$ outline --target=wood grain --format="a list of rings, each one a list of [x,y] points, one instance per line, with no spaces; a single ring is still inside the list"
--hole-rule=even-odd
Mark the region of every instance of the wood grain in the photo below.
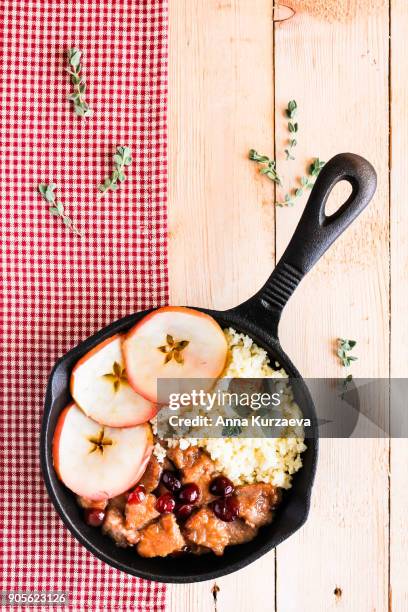
[[[391,281],[392,296],[391,303],[391,377],[408,378],[408,332],[407,315],[408,259],[408,211],[406,203],[406,187],[408,180],[408,170],[406,160],[406,153],[408,145],[408,120],[406,110],[408,106],[408,50],[406,42],[406,34],[408,26],[408,14],[405,0],[391,0],[391,41],[392,45],[391,64],[391,172]],[[407,519],[408,497],[408,444],[406,438],[391,440],[390,460],[391,486],[390,511],[390,582],[391,586],[390,609],[395,612],[408,610],[408,536]]]
[[[289,304],[282,321],[281,341],[288,354],[296,356],[296,363],[304,376],[344,376],[343,372],[333,354],[333,340],[339,336],[358,340],[355,352],[360,359],[352,367],[353,376],[379,377],[388,375],[389,344],[388,329],[389,269],[388,234],[388,14],[385,10],[370,17],[363,16],[346,25],[323,23],[303,15],[277,27],[275,34],[275,82],[277,143],[287,136],[281,110],[290,98],[295,98],[299,106],[299,143],[296,162],[286,165],[285,179],[291,183],[304,172],[308,156],[317,156],[326,160],[336,153],[350,151],[368,157],[378,172],[378,191],[369,208],[333,246],[303,283]],[[277,554],[277,609],[281,612],[304,609],[316,612],[342,609],[355,612],[388,609],[388,440],[322,440],[318,470],[310,517],[304,529],[279,547]],[[303,200],[291,210],[278,210],[276,223],[277,255],[282,251],[292,233],[303,206]],[[339,204],[341,191],[334,200]]]
[[[239,303],[256,291],[274,268],[274,213],[272,185],[259,176],[255,167],[247,159],[249,149],[255,145],[263,152],[273,154],[274,126],[273,81],[273,38],[272,3],[268,0],[174,0],[169,3],[170,38],[169,71],[169,253],[170,303],[227,308]],[[216,606],[218,612],[234,611],[245,612],[257,601],[257,612],[270,611],[274,601],[274,556],[273,552],[247,569],[216,581],[219,591]],[[213,582],[189,585],[171,585],[168,589],[168,608],[173,612],[216,610],[212,592]]]
[[[327,24],[303,15],[277,26],[274,40],[271,0],[170,0],[169,193],[169,251],[171,303],[228,308],[255,292],[274,267],[276,229],[276,252],[281,254],[295,226],[305,202],[301,199],[293,209],[279,209],[275,218],[273,187],[246,158],[249,147],[271,155],[274,147],[274,114],[276,110],[276,144],[279,152],[287,136],[283,109],[290,98],[298,101],[300,130],[295,162],[279,164],[286,184],[291,185],[314,155],[325,159],[345,149],[367,156],[375,165],[379,179],[377,194],[369,209],[336,244],[297,290],[282,320],[281,341],[304,376],[343,376],[333,352],[333,340],[341,335],[356,338],[359,361],[353,365],[353,376],[381,377],[389,374],[389,296],[388,65],[388,8],[345,24]],[[388,609],[389,447],[387,440],[357,440],[322,440],[318,473],[310,517],[305,527],[276,550],[277,565],[274,552],[236,574],[211,582],[168,586],[168,608],[171,612],[238,611],[318,612],[339,609],[349,612],[382,612]],[[393,364],[407,358],[408,339],[404,319],[408,270],[405,205],[402,197],[406,130],[400,129],[392,151],[401,161],[393,164],[392,285],[393,341],[391,355]],[[395,610],[406,610],[406,574],[399,565],[407,560],[407,539],[396,542],[404,525],[407,498],[396,493],[404,483],[408,451],[393,444],[391,455],[393,466],[392,480],[391,569]],[[393,113],[400,123],[407,101],[403,87],[407,63],[396,66],[392,78],[402,92],[393,102]],[[397,28],[399,59],[403,53],[405,27],[402,18]],[[333,207],[346,194],[341,185],[333,196]],[[403,14],[404,0],[393,0],[392,10]],[[215,602],[213,595],[214,582],[220,588]],[[394,365],[391,372],[403,372]]]
[[[263,150],[271,152],[273,141],[273,89],[271,83],[273,68],[272,9],[269,0],[244,1],[237,0],[179,0],[170,3],[170,15],[169,182],[169,263],[171,302],[220,308],[232,307],[257,290],[274,267],[274,225],[273,190],[270,184],[259,177],[247,159],[248,152],[255,142]]]

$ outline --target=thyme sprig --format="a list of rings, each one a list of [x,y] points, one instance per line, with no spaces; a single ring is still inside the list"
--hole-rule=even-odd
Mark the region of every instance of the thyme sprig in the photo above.
[[[309,167],[306,174],[299,179],[299,185],[286,193],[283,201],[277,201],[276,205],[280,207],[289,206],[294,206],[296,199],[302,196],[305,190],[310,190],[314,185],[315,180],[326,163],[318,158],[315,158]]]
[[[295,100],[288,101],[288,105],[285,112],[288,119],[288,129],[290,137],[288,143],[288,148],[284,151],[286,155],[286,160],[295,160],[293,153],[293,149],[297,146],[297,142],[296,135],[298,132],[298,123],[294,121],[297,113],[297,104]]]
[[[82,232],[78,229],[71,219],[65,212],[64,205],[57,199],[55,194],[55,190],[57,187],[54,183],[48,184],[43,183],[38,186],[39,191],[45,200],[50,204],[49,211],[52,215],[60,218],[66,227],[79,237],[83,236]]]
[[[341,393],[341,399],[344,400],[345,396],[349,389],[349,387],[353,379],[353,377],[351,373],[350,373],[342,380],[340,385]]]
[[[351,363],[359,358],[349,354],[352,349],[356,346],[356,340],[351,340],[339,338],[337,341],[338,343],[337,354],[343,367],[350,367]]]
[[[99,185],[98,188],[102,195],[109,190],[116,191],[118,188],[120,183],[124,181],[126,177],[124,172],[125,168],[131,164],[132,160],[130,147],[125,146],[120,146],[116,148],[116,153],[113,155],[114,169],[109,177],[105,178],[104,182]]]
[[[81,61],[82,52],[75,48],[70,48],[68,54],[69,68],[66,69],[68,73],[71,77],[71,81],[74,86],[74,91],[67,97],[73,104],[75,113],[81,117],[89,117],[92,113],[92,111],[85,100],[84,96],[86,89],[86,85],[81,73],[82,68]]]
[[[222,437],[230,437],[228,438],[234,437],[238,437],[242,433],[242,429],[239,425],[227,426],[228,425],[224,426],[221,433],[222,433]]]
[[[317,177],[325,163],[318,158],[315,158],[309,167],[305,175],[300,177],[298,185],[296,185],[285,194],[283,201],[275,201],[276,206],[283,207],[293,206],[297,198],[301,197],[305,190],[309,190],[313,187],[315,178]],[[288,119],[288,130],[289,134],[288,147],[284,150],[286,155],[286,160],[294,160],[295,158],[293,154],[294,150],[298,143],[296,138],[299,128],[298,122],[295,119],[297,114],[298,108],[296,100],[290,100],[285,110],[285,114]],[[282,186],[282,182],[277,170],[277,166],[276,161],[264,155],[260,155],[256,150],[252,149],[249,152],[249,159],[256,162],[261,165],[260,174],[265,175],[279,186]]]
[[[356,346],[357,342],[353,340],[338,338],[337,341],[337,355],[339,358],[340,362],[343,367],[350,367],[352,362],[358,359],[356,356],[350,355],[350,351]],[[348,390],[349,385],[354,377],[349,373],[342,382],[342,391],[341,398],[344,399],[344,395]]]
[[[276,161],[268,157],[269,156],[259,154],[256,150],[252,149],[249,152],[249,159],[256,162],[260,165],[259,173],[266,176],[275,183],[279,186],[281,186],[282,182],[277,172],[276,165]]]

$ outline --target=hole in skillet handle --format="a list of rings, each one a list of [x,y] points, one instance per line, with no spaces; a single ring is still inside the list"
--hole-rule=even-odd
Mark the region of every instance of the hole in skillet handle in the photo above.
[[[352,187],[350,183],[346,180],[342,180],[337,183],[333,188],[331,193],[326,203],[325,210],[326,215],[330,216],[338,210],[344,203],[348,199],[352,192]]]
[[[355,154],[345,153],[337,155],[325,164],[317,178],[297,227],[283,255],[265,285],[251,298],[239,307],[240,314],[249,317],[256,315],[258,319],[263,320],[276,336],[281,313],[287,302],[305,275],[322,256],[332,244],[358,216],[370,202],[375,192],[377,182],[375,169],[367,160]],[[332,214],[327,216],[325,210],[327,201],[333,189],[340,181],[347,181],[351,186],[351,194],[344,203]]]

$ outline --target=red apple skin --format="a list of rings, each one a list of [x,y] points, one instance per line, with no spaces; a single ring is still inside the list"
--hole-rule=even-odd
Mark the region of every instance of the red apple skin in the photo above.
[[[59,471],[59,443],[62,430],[65,419],[69,411],[75,404],[73,401],[64,408],[59,416],[55,429],[53,439],[52,446],[52,450],[53,462],[55,470],[59,479],[62,480]]]
[[[126,364],[128,356],[128,345],[127,341],[147,322],[158,313],[165,312],[176,312],[187,313],[192,316],[193,312],[195,316],[204,318],[209,321],[218,329],[220,326],[210,315],[194,309],[180,306],[168,306],[166,307],[158,308],[144,317],[134,326],[131,329],[125,337],[122,348]],[[149,395],[142,389],[140,387],[136,379],[127,371],[128,381],[135,391],[147,399],[154,403],[157,402],[157,397]],[[226,358],[223,367],[220,371],[212,377],[216,379],[218,375],[220,375],[224,368],[227,360],[227,351],[226,353]]]
[[[74,387],[76,370],[90,358],[114,340],[124,337],[123,334],[117,333],[100,343],[84,355],[75,365],[72,371],[70,379],[70,390],[71,396],[75,396],[73,392]],[[154,418],[161,407],[157,403],[152,402],[151,412],[146,413],[142,421],[134,421],[123,423],[119,426],[122,428],[133,427],[147,422]],[[116,423],[106,422],[100,424],[110,427],[117,427]],[[87,411],[82,407],[78,401],[75,401],[76,405],[87,415]],[[91,418],[99,423],[99,421],[92,416]],[[133,386],[129,381],[130,386],[135,390]]]
[[[52,453],[54,469],[59,479],[63,482],[59,470],[59,443],[65,419],[70,409],[76,405],[73,401],[64,408],[59,416],[54,432],[52,447]],[[123,492],[135,486],[139,482],[147,468],[147,464],[149,463],[153,449],[154,444],[153,435],[150,428],[149,430],[149,438],[141,464],[136,476]],[[107,496],[99,495],[94,495],[87,498],[93,501],[101,501],[108,499]]]

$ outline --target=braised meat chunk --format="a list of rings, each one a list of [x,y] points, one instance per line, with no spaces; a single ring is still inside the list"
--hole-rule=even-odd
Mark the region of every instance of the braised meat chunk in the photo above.
[[[169,449],[168,456],[181,471],[183,484],[189,483],[193,483],[197,484],[200,490],[200,494],[199,503],[204,504],[215,498],[209,491],[209,486],[210,482],[214,477],[216,473],[215,464],[207,453],[197,447],[190,447],[184,451],[179,448]]]
[[[141,479],[138,484],[144,486],[145,490],[149,493],[153,491],[157,488],[159,484],[162,471],[162,466],[159,462],[155,455],[152,454],[148,464],[144,473]]]
[[[183,532],[187,541],[197,545],[203,546],[212,550],[217,556],[221,556],[229,542],[228,528],[227,523],[217,518],[210,508],[204,507],[188,519],[185,525]]]
[[[102,528],[103,533],[113,538],[117,546],[124,547],[130,546],[135,544],[140,540],[139,532],[134,529],[128,529],[125,525],[124,515],[116,508],[109,508],[106,513],[105,519]]]
[[[126,528],[139,530],[146,526],[150,522],[159,516],[159,514],[155,508],[157,499],[152,493],[148,493],[143,500],[137,503],[132,503],[129,501],[126,505],[125,510],[126,524],[125,522]]]
[[[127,495],[124,493],[110,499],[108,503],[108,509],[112,508],[116,508],[117,509],[123,514],[124,514],[127,501]]]
[[[169,448],[167,451],[167,456],[174,464],[180,470],[186,467],[191,467],[195,463],[202,452],[197,446],[191,446],[184,450],[177,446],[178,447]]]
[[[174,552],[182,550],[185,545],[185,541],[180,531],[179,527],[173,514],[164,514],[160,519],[144,528],[140,533],[140,541],[137,546],[137,552],[144,557],[153,557],[157,556],[164,557]]]
[[[270,523],[273,517],[273,508],[279,503],[280,499],[279,490],[271,484],[259,483],[237,487],[235,492],[238,502],[238,516],[244,520],[249,526],[257,528]]]
[[[226,523],[229,541],[228,540],[228,545],[235,545],[244,543],[250,541],[257,535],[258,529],[250,526],[240,519],[236,519],[231,522]]]
[[[236,519],[230,522],[226,522],[216,517],[212,510],[208,506],[201,509],[187,521],[183,532],[188,543],[192,546],[198,546],[202,551],[204,547],[212,551],[218,556],[222,555],[226,546],[239,544],[247,542],[253,539],[257,533],[258,529],[250,526],[240,519]]]

